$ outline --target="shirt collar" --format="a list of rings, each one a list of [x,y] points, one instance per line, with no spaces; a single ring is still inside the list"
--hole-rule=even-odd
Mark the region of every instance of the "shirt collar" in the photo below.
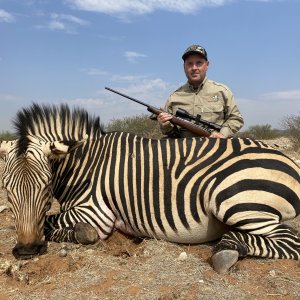
[[[187,85],[189,89],[190,90],[194,92],[197,92],[201,90],[207,80],[207,77],[205,77],[201,84],[200,84],[198,88],[194,88],[193,86],[188,83],[190,82],[187,82]]]

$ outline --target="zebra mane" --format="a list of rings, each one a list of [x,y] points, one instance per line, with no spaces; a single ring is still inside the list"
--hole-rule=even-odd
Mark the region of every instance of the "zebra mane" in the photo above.
[[[27,148],[29,140],[26,136],[31,135],[38,137],[41,140],[46,141],[65,140],[63,141],[74,140],[83,140],[88,134],[90,138],[96,138],[105,133],[99,117],[91,117],[86,110],[79,108],[74,108],[71,110],[67,104],[61,104],[60,106],[50,105],[40,105],[34,102],[30,107],[24,108],[18,112],[13,122],[14,128],[15,126],[18,142],[18,154],[24,153]]]

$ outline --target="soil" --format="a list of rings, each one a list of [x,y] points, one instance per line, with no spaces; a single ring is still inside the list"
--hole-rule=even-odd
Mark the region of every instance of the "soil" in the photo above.
[[[107,241],[100,241],[93,245],[86,246],[63,243],[49,243],[47,254],[25,261],[18,261],[12,256],[11,251],[15,243],[14,220],[7,201],[5,191],[0,190],[0,299],[56,299],[107,299],[111,300],[118,299],[153,299],[162,300],[185,299],[189,300],[200,299],[262,299],[300,299],[300,261],[288,260],[273,260],[250,258],[241,259],[226,275],[220,275],[214,272],[210,263],[212,245],[181,245],[150,239],[136,239],[128,237],[116,232]],[[287,140],[282,139],[274,141],[265,141],[286,153],[299,164],[300,155],[290,150]],[[300,232],[300,217],[287,223]],[[4,163],[0,162],[0,179]],[[52,212],[58,209],[58,204],[54,203]]]

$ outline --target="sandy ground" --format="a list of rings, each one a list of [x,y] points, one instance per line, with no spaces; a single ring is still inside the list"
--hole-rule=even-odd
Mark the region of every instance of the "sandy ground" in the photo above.
[[[239,261],[233,269],[226,275],[216,274],[211,267],[210,260],[212,245],[179,245],[157,240],[139,240],[130,238],[116,232],[107,241],[88,246],[84,246],[65,243],[49,243],[47,253],[39,257],[25,261],[18,261],[12,256],[11,251],[15,243],[14,223],[11,211],[7,208],[2,211],[8,204],[5,192],[0,189],[0,299],[105,299],[155,299],[160,300],[183,299],[231,299],[300,299],[300,262],[291,260],[271,260],[248,258]],[[300,217],[288,223],[300,232]],[[286,141],[276,141],[276,145],[285,151],[289,151]],[[288,154],[298,162],[299,158],[294,152]],[[0,179],[3,166],[1,161],[0,166]],[[58,209],[57,205],[53,205],[52,211]]]

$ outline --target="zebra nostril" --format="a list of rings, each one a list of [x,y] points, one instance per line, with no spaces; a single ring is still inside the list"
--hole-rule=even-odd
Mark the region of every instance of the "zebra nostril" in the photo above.
[[[19,243],[13,248],[12,253],[16,259],[29,259],[33,257],[33,256],[40,255],[46,252],[47,248],[47,243],[44,241],[40,241],[42,242],[35,242],[31,244],[21,244]]]

